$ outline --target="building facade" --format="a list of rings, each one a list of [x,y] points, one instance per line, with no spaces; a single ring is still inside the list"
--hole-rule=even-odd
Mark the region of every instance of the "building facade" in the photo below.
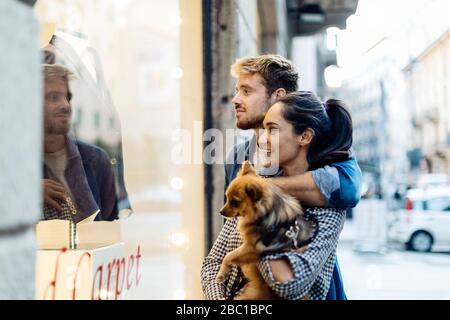
[[[421,156],[421,170],[427,173],[441,173],[450,174],[450,110],[449,106],[450,100],[450,67],[448,63],[450,60],[450,30],[443,34],[414,59],[403,69],[408,88],[408,98],[409,104],[412,110],[412,123],[415,129],[415,133],[413,139],[415,154]]]

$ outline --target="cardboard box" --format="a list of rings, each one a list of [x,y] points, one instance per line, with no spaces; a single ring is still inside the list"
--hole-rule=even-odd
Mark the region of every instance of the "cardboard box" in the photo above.
[[[118,243],[110,245],[101,247],[81,248],[74,250],[38,250],[37,255],[36,282],[36,298],[40,300],[44,299],[61,300],[115,300],[124,298],[129,291],[133,286],[133,281],[138,276],[134,266],[134,260],[124,258],[124,243]]]
[[[39,222],[36,229],[39,248],[36,263],[36,299],[71,300],[113,300],[125,298],[131,290],[139,283],[140,278],[139,271],[140,249],[138,245],[136,254],[125,255],[124,244],[121,240],[121,227],[119,221],[109,222],[99,222],[76,224],[75,245],[73,245],[69,233],[70,228],[69,221],[57,220]]]

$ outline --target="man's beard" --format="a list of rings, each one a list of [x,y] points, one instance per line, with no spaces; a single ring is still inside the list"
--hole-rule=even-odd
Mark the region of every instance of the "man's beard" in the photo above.
[[[236,127],[239,129],[244,130],[255,129],[261,127],[264,117],[259,117],[243,121],[238,121],[236,118]]]
[[[66,125],[57,125],[51,124],[46,126],[45,127],[45,134],[49,134],[64,135],[68,133],[70,129],[70,125],[64,126]]]

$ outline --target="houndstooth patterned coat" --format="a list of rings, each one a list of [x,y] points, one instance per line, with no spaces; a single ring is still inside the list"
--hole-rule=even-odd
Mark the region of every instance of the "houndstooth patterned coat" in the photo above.
[[[333,272],[339,235],[342,230],[346,216],[345,211],[331,208],[310,208],[305,211],[317,219],[319,227],[319,231],[304,253],[298,253],[293,251],[268,255],[261,260],[258,267],[264,279],[279,297],[285,299],[300,299],[307,294],[311,300],[325,300]],[[202,288],[207,299],[215,300],[228,298],[237,282],[241,281],[237,266],[233,266],[226,279],[224,284],[217,283],[215,279],[223,259],[227,253],[239,247],[242,243],[237,227],[238,218],[227,219],[221,231],[210,252],[203,262],[201,273]],[[273,276],[268,261],[283,258],[287,258],[291,264],[295,278],[286,283],[277,282]]]

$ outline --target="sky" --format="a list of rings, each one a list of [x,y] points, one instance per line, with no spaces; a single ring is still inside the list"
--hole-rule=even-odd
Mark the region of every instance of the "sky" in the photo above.
[[[450,10],[450,1],[446,0],[360,0],[355,14],[349,17],[347,21],[347,29],[339,32],[339,44],[337,49],[339,66],[345,70],[353,67],[362,55],[379,41],[384,38],[392,39],[396,44],[397,51],[391,53],[400,55],[400,59],[406,60],[412,56],[419,54],[429,43],[444,31],[450,28],[450,20],[447,15]]]

